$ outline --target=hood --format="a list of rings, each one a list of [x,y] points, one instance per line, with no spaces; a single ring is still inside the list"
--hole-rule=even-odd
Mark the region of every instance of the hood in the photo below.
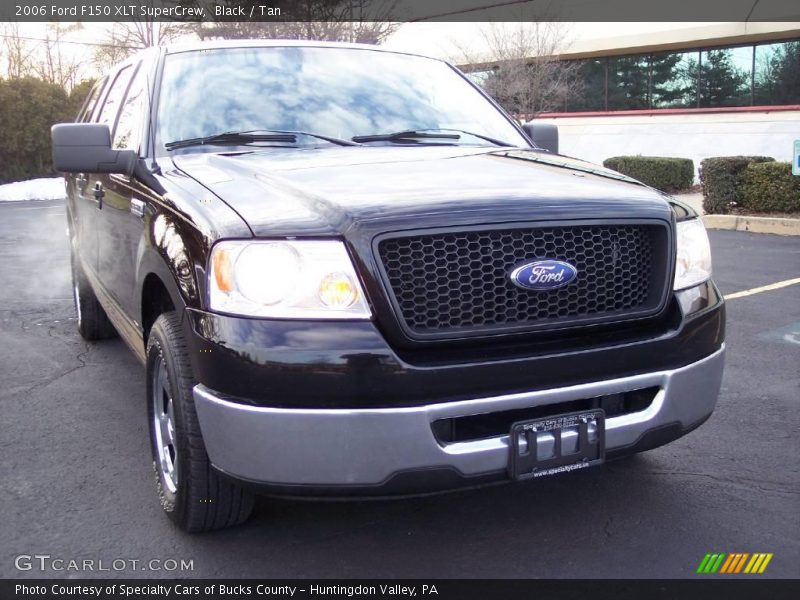
[[[273,148],[244,153],[192,153],[172,157],[176,167],[215,193],[243,218],[257,237],[350,235],[353,230],[390,231],[414,228],[544,220],[647,218],[670,219],[671,211],[664,195],[615,172],[578,160],[532,150],[444,146],[368,146],[303,149]]]

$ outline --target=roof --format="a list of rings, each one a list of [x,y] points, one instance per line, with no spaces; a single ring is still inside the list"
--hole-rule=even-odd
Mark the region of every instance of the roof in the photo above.
[[[211,49],[262,47],[311,47],[367,50],[424,57],[436,60],[440,59],[412,52],[394,50],[383,48],[377,45],[353,43],[319,41],[315,40],[281,40],[259,39],[227,39],[221,40],[182,42],[163,46],[168,54]]]

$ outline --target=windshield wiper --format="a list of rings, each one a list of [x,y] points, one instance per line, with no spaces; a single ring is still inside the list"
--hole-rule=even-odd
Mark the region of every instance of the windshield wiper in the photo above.
[[[353,141],[311,132],[290,130],[263,130],[270,133],[285,134],[308,136],[342,146],[358,146],[359,144]]]
[[[200,145],[243,145],[260,142],[274,142],[295,143],[299,135],[320,139],[340,146],[355,146],[360,145],[355,142],[324,135],[302,131],[262,130],[251,130],[249,131],[233,131],[212,135],[171,142],[164,145],[167,150]]]
[[[505,147],[516,147],[512,144],[492,137],[477,133],[465,130],[455,129],[440,129],[440,131],[451,131],[458,132],[484,140],[489,142],[495,145]]]
[[[509,147],[513,147],[512,144],[481,134],[459,129],[440,128],[436,129],[411,130],[382,134],[377,134],[358,136],[351,138],[355,142],[363,143],[379,141],[401,142],[406,141],[413,142],[419,139],[438,139],[459,140],[463,134],[479,138],[498,146]]]
[[[401,142],[405,141],[414,142],[419,139],[445,139],[458,140],[461,136],[457,134],[447,133],[431,133],[427,131],[419,130],[409,130],[390,133],[355,136],[351,138],[353,142],[364,143],[380,141]]]
[[[235,132],[231,131],[212,135],[186,139],[170,142],[165,144],[165,149],[170,150],[201,145],[244,145],[259,142],[273,142],[296,143],[296,136],[292,134],[265,134],[250,132]]]

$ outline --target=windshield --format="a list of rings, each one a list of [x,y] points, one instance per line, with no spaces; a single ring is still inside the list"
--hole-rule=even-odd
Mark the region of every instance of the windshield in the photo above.
[[[405,131],[447,129],[473,133],[517,146],[530,146],[504,115],[447,64],[433,59],[364,49],[297,47],[249,47],[186,52],[167,56],[163,77],[158,117],[159,145],[233,131],[304,131],[346,140],[354,137]],[[425,143],[449,143],[492,145],[487,140],[467,134],[427,139]],[[306,136],[297,138],[296,145],[318,145],[326,142]]]

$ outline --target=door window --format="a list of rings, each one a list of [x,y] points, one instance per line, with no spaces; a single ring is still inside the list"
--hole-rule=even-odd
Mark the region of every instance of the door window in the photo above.
[[[121,101],[124,95],[131,77],[133,70],[131,66],[127,66],[119,71],[109,91],[97,120],[101,124],[107,124],[111,130],[114,125]]]
[[[142,131],[144,114],[147,108],[147,101],[148,95],[146,69],[140,67],[134,77],[120,112],[113,137],[112,147],[116,149],[127,149],[139,151]]]
[[[101,92],[103,89],[107,80],[103,78],[96,83],[92,88],[77,117],[75,122],[88,122],[91,118]]]

